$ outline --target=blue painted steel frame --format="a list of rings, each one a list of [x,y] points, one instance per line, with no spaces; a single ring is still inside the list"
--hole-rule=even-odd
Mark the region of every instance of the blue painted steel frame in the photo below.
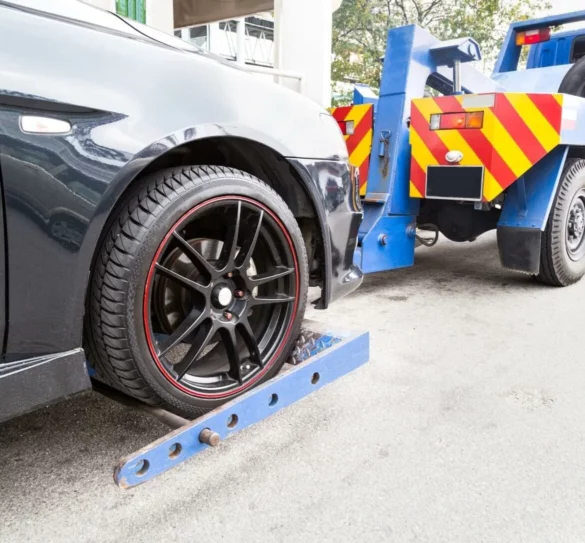
[[[432,49],[442,43],[420,27],[407,26],[390,30],[381,81],[380,95],[376,105],[373,148],[370,164],[367,194],[363,201],[364,217],[359,234],[359,245],[355,254],[355,261],[365,273],[369,273],[410,266],[414,263],[416,217],[419,211],[419,200],[409,198],[409,184],[411,151],[409,143],[408,119],[411,99],[423,97],[427,83],[445,93],[453,78],[444,58],[438,60]],[[499,225],[544,229],[567,155],[567,145],[582,145],[585,132],[585,99],[566,97],[566,109],[576,110],[576,125],[562,130],[562,145],[537,164],[509,189]],[[515,32],[585,20],[585,11],[516,23],[511,26],[492,79],[485,76],[466,63],[460,68],[464,93],[515,92],[555,92],[568,67],[555,67],[516,72],[521,48],[515,45]],[[363,91],[356,91],[356,103],[364,103]]]
[[[521,52],[521,47],[516,45],[516,33],[520,31],[525,31],[548,27],[552,27],[577,22],[585,21],[585,10],[574,12],[514,23],[510,26],[499,56],[494,69],[494,75],[506,72],[513,72],[517,70]]]
[[[431,75],[440,74],[441,81],[452,82],[451,70],[437,63],[449,62],[449,54],[433,55],[432,47],[442,43],[422,28],[412,25],[389,30],[387,46],[375,119],[373,149],[370,165],[367,194],[363,201],[364,216],[359,235],[360,246],[356,252],[355,261],[365,273],[394,269],[414,265],[415,238],[413,232],[419,208],[419,200],[410,198],[409,193],[410,163],[410,150],[408,123],[411,99],[423,97]],[[460,68],[466,92],[493,92],[503,90],[501,86],[469,65],[465,64]],[[453,42],[453,54],[457,53],[457,44]]]
[[[308,327],[312,330],[328,336],[330,340],[321,343],[323,350],[289,370],[285,370],[272,380],[201,418],[166,435],[160,439],[122,459],[115,469],[114,480],[121,488],[130,488],[145,482],[209,448],[209,445],[199,442],[199,436],[202,430],[209,429],[218,434],[222,440],[262,420],[365,364],[369,358],[369,333],[357,334],[341,330],[330,330],[316,323],[308,322]],[[233,420],[238,421],[233,427],[227,426]],[[180,449],[179,455],[172,454]]]
[[[553,203],[569,149],[567,146],[559,146],[538,163],[508,189],[506,198],[497,227],[505,227],[526,228],[544,230]]]

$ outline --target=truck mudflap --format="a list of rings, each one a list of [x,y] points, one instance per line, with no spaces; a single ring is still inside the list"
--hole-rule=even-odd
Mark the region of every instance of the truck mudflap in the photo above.
[[[412,149],[410,183],[410,196],[414,198],[435,198],[491,202],[561,143],[561,132],[563,125],[563,94],[494,93],[490,94],[463,95],[416,99],[411,102],[410,141]],[[465,174],[459,171],[455,167],[467,167]],[[468,186],[467,177],[474,187]]]

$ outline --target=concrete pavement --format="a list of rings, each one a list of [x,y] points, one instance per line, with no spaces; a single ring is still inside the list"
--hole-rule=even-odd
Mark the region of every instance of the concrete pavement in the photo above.
[[[371,331],[372,361],[360,370],[144,486],[125,492],[113,485],[110,469],[117,458],[164,434],[168,429],[149,418],[92,393],[0,425],[0,542],[73,541],[214,541],[343,542],[347,541],[488,542],[585,541],[585,475],[583,453],[585,446],[585,363],[583,353],[585,282],[567,289],[547,288],[500,268],[493,235],[472,244],[441,243],[435,249],[417,249],[417,265],[413,269],[369,276],[360,290],[324,313],[311,311],[309,317]]]

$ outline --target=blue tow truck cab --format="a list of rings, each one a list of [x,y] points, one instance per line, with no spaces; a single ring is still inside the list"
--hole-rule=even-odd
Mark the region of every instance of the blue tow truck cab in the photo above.
[[[355,86],[353,108],[372,108],[374,125],[368,134],[354,119],[368,119],[365,109],[335,108],[331,111],[346,136],[351,162],[360,169],[360,191],[364,213],[355,259],[365,273],[412,266],[417,245],[433,246],[440,232],[452,241],[472,241],[488,230],[497,230],[500,259],[504,267],[533,275],[547,285],[566,286],[579,280],[585,273],[585,30],[555,32],[556,27],[585,20],[585,11],[511,24],[492,75],[488,77],[471,64],[482,57],[476,42],[471,37],[442,42],[415,25],[390,29],[378,97],[367,86]],[[370,138],[371,155],[363,157],[364,146],[355,137]],[[523,47],[530,47],[526,69],[520,69]]]

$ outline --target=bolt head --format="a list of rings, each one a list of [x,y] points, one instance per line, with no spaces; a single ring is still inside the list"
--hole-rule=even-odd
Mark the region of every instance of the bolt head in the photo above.
[[[227,311],[225,311],[223,315],[226,320],[231,321],[233,318],[233,314],[231,312]]]
[[[237,290],[234,292],[234,296],[237,298],[242,298],[244,295],[245,294],[243,290]]]

